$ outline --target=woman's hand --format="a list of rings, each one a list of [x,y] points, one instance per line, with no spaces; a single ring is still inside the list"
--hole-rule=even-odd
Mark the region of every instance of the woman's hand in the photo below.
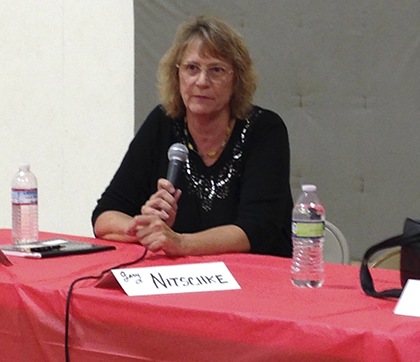
[[[172,227],[175,221],[176,215],[178,208],[178,201],[181,196],[181,190],[177,189],[173,186],[171,182],[162,178],[158,180],[158,189],[156,193],[152,195],[149,199],[141,208],[141,215],[153,215],[158,217],[166,223],[170,227]]]
[[[149,250],[153,252],[161,251],[170,256],[176,256],[187,255],[187,252],[184,247],[183,242],[183,236],[173,231],[159,216],[153,215],[138,215],[133,218],[126,235],[136,236],[141,244]]]

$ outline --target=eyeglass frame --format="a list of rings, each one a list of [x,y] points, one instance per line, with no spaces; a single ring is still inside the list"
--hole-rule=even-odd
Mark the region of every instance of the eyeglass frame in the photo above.
[[[211,82],[216,83],[224,82],[226,75],[234,73],[234,70],[221,65],[216,64],[209,67],[205,67],[201,66],[197,63],[193,62],[186,62],[181,64],[176,64],[177,69],[187,76],[192,78],[197,77],[204,71],[205,75]],[[197,74],[189,74],[187,68],[185,68],[189,66],[193,66],[197,68]],[[218,77],[217,73],[213,73],[209,72],[210,70],[215,68],[219,68],[224,71],[220,74],[220,78],[217,78]],[[214,79],[215,74],[216,74],[216,79]]]

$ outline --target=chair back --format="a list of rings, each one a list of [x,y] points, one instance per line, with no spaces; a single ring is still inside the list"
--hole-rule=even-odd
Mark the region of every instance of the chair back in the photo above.
[[[330,222],[326,220],[325,223],[325,231],[324,254],[324,261],[334,263],[346,264],[350,264],[350,256],[348,244],[346,239],[342,233],[335,225]]]
[[[400,264],[401,248],[399,246],[388,250],[382,253],[378,253],[378,255],[373,255],[369,262],[369,266],[376,268],[388,269],[399,270],[400,268]]]

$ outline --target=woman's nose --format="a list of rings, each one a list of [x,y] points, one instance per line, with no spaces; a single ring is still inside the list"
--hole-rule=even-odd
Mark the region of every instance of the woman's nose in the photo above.
[[[210,80],[208,76],[207,71],[206,69],[202,69],[198,75],[198,77],[196,81],[197,84],[207,84],[211,81]]]

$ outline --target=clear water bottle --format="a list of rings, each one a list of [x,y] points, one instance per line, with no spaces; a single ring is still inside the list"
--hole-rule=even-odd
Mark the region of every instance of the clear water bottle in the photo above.
[[[317,187],[314,185],[302,185],[302,193],[295,204],[292,215],[292,230],[293,252],[291,271],[291,280],[294,285],[300,287],[307,287],[314,288],[321,287],[324,281],[323,250],[325,222],[325,211],[317,195]]]
[[[12,180],[12,236],[14,244],[19,244],[30,243],[38,241],[38,203],[37,180],[34,174],[30,170],[30,164],[23,164],[19,166],[19,170]]]

